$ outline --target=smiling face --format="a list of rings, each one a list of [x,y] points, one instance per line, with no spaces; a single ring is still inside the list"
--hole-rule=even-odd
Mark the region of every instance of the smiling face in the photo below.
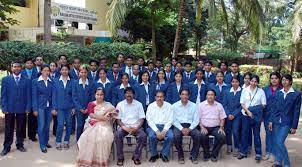
[[[80,77],[86,79],[88,75],[88,71],[84,68],[80,68],[80,74],[79,72]]]
[[[280,80],[276,75],[272,75],[270,78],[270,82],[272,86],[278,86],[280,84]]]

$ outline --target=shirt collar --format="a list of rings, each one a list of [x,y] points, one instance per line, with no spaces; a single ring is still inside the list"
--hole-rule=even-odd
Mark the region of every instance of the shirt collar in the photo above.
[[[124,84],[121,84],[120,87],[120,89],[125,89]],[[127,87],[130,87],[130,84],[128,83]]]
[[[296,91],[291,87],[287,93],[285,93],[284,88],[281,89],[281,92],[284,94],[286,94],[291,93]]]
[[[44,80],[42,76],[41,75],[38,79],[38,82]],[[52,80],[48,77],[47,76],[47,81],[51,81]]]
[[[143,82],[139,85],[144,85],[144,82]],[[148,81],[147,85],[149,86],[150,84]]]
[[[238,87],[236,92],[241,91],[241,87]],[[231,87],[230,92],[235,92],[233,88],[234,87]]]
[[[79,80],[79,84],[83,84],[83,81],[81,77]],[[85,84],[86,85],[88,85],[89,84],[88,79],[86,79]]]
[[[228,85],[224,82],[223,81],[222,86],[226,86]],[[217,84],[216,82],[216,86],[219,86],[218,82]]]
[[[179,102],[178,102],[180,107],[189,107],[191,103],[188,99],[188,101],[186,105],[183,105],[183,104],[180,99]]]
[[[208,101],[206,100],[205,99],[205,104],[208,105],[209,105]],[[217,102],[215,100],[213,105],[217,105]]]
[[[186,75],[191,74],[191,70],[190,72],[185,71],[185,73]]]
[[[232,76],[237,75],[239,75],[239,72],[235,73],[235,75],[232,71],[231,74]]]
[[[102,83],[101,78],[97,81],[97,83],[101,83],[106,85],[108,83],[112,83],[110,81],[106,76],[106,80],[105,83]]]
[[[13,74],[14,79],[15,78],[17,77],[21,78],[21,73],[18,75]]]
[[[198,84],[197,78],[194,83],[194,84]],[[202,80],[201,84],[205,84],[206,83]]]
[[[206,74],[208,74],[208,76],[212,75],[212,74],[211,70],[210,72],[207,72],[205,71]]]
[[[59,79],[59,81],[63,80],[62,74]],[[70,77],[68,75],[67,80],[70,80]]]

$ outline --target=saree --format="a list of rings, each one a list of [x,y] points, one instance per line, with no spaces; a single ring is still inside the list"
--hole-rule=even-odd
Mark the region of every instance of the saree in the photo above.
[[[78,141],[78,148],[79,150],[77,158],[77,167],[100,167],[109,166],[109,159],[111,151],[112,144],[114,139],[113,131],[111,122],[107,121],[99,121],[93,124],[93,125],[86,121],[84,131]],[[96,105],[94,108],[94,114],[99,115],[104,115],[108,111],[114,108],[110,103],[106,102],[101,105]]]

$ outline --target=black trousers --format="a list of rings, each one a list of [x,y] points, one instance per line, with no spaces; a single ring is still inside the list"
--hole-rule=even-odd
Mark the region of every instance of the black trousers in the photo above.
[[[26,115],[25,113],[20,114],[10,113],[9,114],[5,114],[5,137],[3,147],[4,145],[4,149],[10,150],[13,142],[14,133],[15,125],[15,119],[16,121],[16,139],[17,137],[16,143],[16,147],[18,148],[23,147],[23,140],[24,142],[23,134],[24,126],[24,122]]]
[[[36,137],[38,125],[37,117],[33,115],[33,112],[31,112],[26,115],[25,116],[24,124],[22,132],[23,136],[23,138],[26,138],[26,126],[27,128],[27,135],[29,139],[32,139]]]
[[[51,116],[53,117],[53,135],[56,136],[57,124],[58,124],[57,120],[57,116],[53,116],[55,115]]]
[[[201,142],[204,152],[204,157],[210,157],[209,142],[209,137],[207,136],[211,135],[215,137],[213,150],[212,151],[212,156],[217,157],[222,146],[225,144],[226,140],[226,136],[224,134],[218,133],[219,127],[206,127],[208,134],[207,135],[201,134]]]

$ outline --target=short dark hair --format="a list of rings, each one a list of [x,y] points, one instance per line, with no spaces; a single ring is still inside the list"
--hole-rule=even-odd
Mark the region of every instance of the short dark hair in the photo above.
[[[124,94],[128,93],[129,92],[133,93],[134,95],[135,93],[135,92],[133,88],[131,87],[126,87],[124,90]]]
[[[164,98],[165,96],[165,92],[162,90],[158,90],[156,93],[156,95],[159,93],[163,94]]]
[[[228,67],[228,65],[227,61],[221,61],[219,64],[219,69],[223,63],[224,64]]]
[[[61,65],[60,70],[60,72],[62,68],[65,67],[69,70],[70,70],[70,67],[67,65]]]
[[[19,66],[22,66],[22,63],[19,61],[13,61],[11,64],[12,67],[14,63],[15,64],[19,64]]]
[[[284,78],[290,81],[292,86],[293,79],[292,75],[288,74],[285,74],[281,77]]]
[[[73,60],[74,63],[76,61],[74,60],[79,60],[81,63],[81,59],[79,57],[75,57]]]
[[[123,73],[125,74],[122,74],[121,78],[123,78],[125,75],[129,80],[129,75],[127,73]]]
[[[120,66],[119,63],[115,62],[113,62],[111,66],[114,67],[112,66],[116,65]]]
[[[258,75],[254,75],[251,77],[251,81],[252,79],[256,79],[256,80],[259,84],[260,80],[260,79]]]
[[[207,89],[206,94],[206,96],[208,92],[212,91],[214,94],[215,97],[216,95],[216,91],[214,89],[210,88],[211,89]]]
[[[100,63],[96,60],[90,60],[89,63],[90,66],[92,64],[90,63],[94,63],[98,64]]]
[[[213,65],[212,61],[208,60],[203,63],[205,64],[210,64],[212,67]]]
[[[152,64],[153,65],[155,64],[151,61],[149,61],[148,60],[147,65]]]
[[[126,60],[129,59],[133,60],[134,59],[132,55],[128,55],[126,59]]]
[[[202,68],[198,68],[195,70],[195,74],[198,74],[196,73],[201,72],[204,76],[204,70]]]
[[[222,71],[218,71],[216,74],[216,75],[220,73],[221,74],[224,76],[224,73]]]
[[[234,60],[231,64],[231,65],[234,64],[238,65],[239,66],[240,65],[239,62],[235,61]]]
[[[232,78],[231,83],[234,79],[239,81],[240,83],[240,79],[239,75],[234,75]]]
[[[243,78],[246,78],[244,77],[249,76],[250,78],[250,80],[253,74],[250,72],[246,72],[245,74],[244,72]]]
[[[279,72],[275,71],[270,74],[270,78],[274,75],[279,79],[281,79],[281,74]]]
[[[179,95],[181,95],[183,91],[187,91],[187,92],[190,96],[190,92],[189,89],[185,88],[184,88],[179,91]]]
[[[179,71],[178,71],[174,73],[174,77],[178,74],[180,74],[182,77],[182,73]]]
[[[46,64],[45,64],[41,66],[41,72],[44,68],[48,68],[50,71],[50,66]]]
[[[67,60],[67,55],[63,54],[60,54],[58,57],[58,59],[62,59],[60,58],[64,56]]]
[[[178,61],[178,58],[175,57],[171,59],[171,61],[174,60]]]
[[[180,62],[177,62],[176,65],[179,64],[182,66],[184,65]]]
[[[99,72],[104,71],[107,75],[107,70],[104,68],[100,68],[102,69],[99,69],[98,73],[101,73]]]
[[[33,64],[34,62],[32,58],[26,58],[24,62],[25,63],[29,61],[31,61]]]
[[[185,62],[184,66],[188,65],[192,66],[192,62],[186,61],[188,62]]]

